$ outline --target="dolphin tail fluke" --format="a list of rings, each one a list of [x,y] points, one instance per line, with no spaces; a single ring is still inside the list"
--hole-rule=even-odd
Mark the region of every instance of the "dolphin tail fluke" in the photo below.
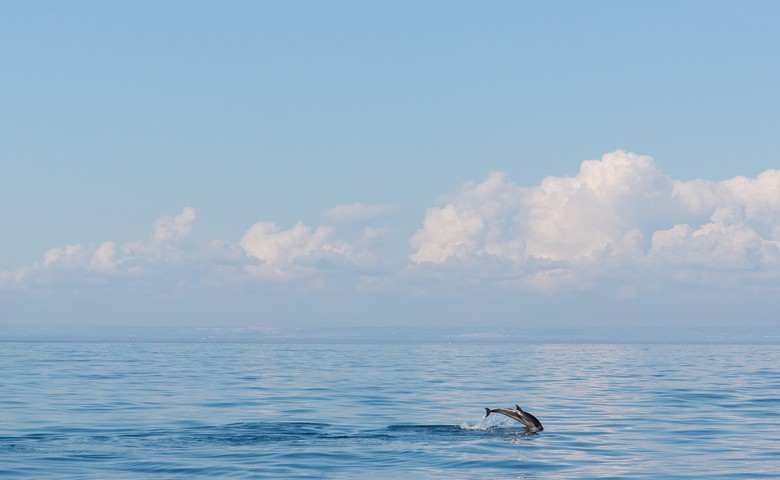
[[[482,418],[484,418],[488,417],[490,415],[491,411],[489,408],[485,408],[486,412],[485,415],[486,416]]]

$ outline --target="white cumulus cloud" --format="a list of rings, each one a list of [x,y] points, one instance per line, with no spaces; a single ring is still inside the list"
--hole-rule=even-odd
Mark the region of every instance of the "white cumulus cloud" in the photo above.
[[[324,255],[347,256],[351,248],[346,242],[331,240],[333,228],[321,226],[316,228],[307,227],[303,222],[299,222],[293,227],[285,231],[272,222],[258,222],[249,229],[242,237],[239,244],[247,255],[261,261],[260,265],[250,265],[246,269],[254,275],[271,279],[290,279],[310,269],[305,264],[304,260],[315,260]]]
[[[452,257],[464,260],[475,255],[494,255],[510,258],[515,257],[522,246],[518,244],[517,226],[515,219],[519,213],[518,208],[522,206],[527,192],[507,181],[503,173],[491,173],[485,181],[479,184],[468,183],[442,207],[428,208],[422,228],[415,233],[411,239],[411,245],[415,251],[410,258],[414,263],[441,263]]]
[[[637,232],[647,226],[655,209],[666,210],[669,194],[669,180],[661,174],[650,157],[619,151],[605,155],[602,159],[583,162],[579,174],[573,177],[549,177],[544,179],[538,187],[530,189],[526,204],[527,214],[525,227],[523,231],[525,239],[525,256],[565,262],[575,262],[592,260],[603,253],[619,254],[632,249]]]
[[[780,249],[780,170],[768,170],[755,178],[740,177],[720,182],[704,180],[680,181],[665,175],[650,157],[616,150],[598,159],[583,162],[577,175],[569,177],[547,177],[537,186],[521,187],[511,184],[502,173],[492,173],[480,184],[467,183],[457,194],[444,198],[442,205],[428,209],[421,227],[409,240],[413,251],[409,258],[413,264],[434,266],[457,261],[465,266],[472,265],[485,275],[484,269],[498,260],[511,268],[521,284],[546,292],[595,276],[646,271],[668,273],[681,268],[752,271],[777,269]]]
[[[180,262],[187,254],[177,245],[189,235],[196,213],[192,207],[186,207],[176,217],[163,216],[157,220],[147,241],[127,241],[118,246],[116,242],[111,240],[100,243],[73,244],[47,250],[43,255],[42,261],[17,269],[14,273],[3,272],[4,283],[8,286],[18,287],[23,286],[29,281],[46,280],[59,276],[67,275],[68,281],[79,278],[88,282],[93,282],[101,275],[116,275],[135,276],[151,269],[156,270],[160,264]]]
[[[438,204],[427,209],[417,231],[405,233],[396,223],[392,228],[372,220],[395,213],[395,206],[357,203],[335,207],[324,214],[335,226],[296,223],[287,229],[272,221],[258,221],[237,239],[217,239],[200,243],[189,240],[198,212],[187,206],[177,214],[160,216],[145,239],[125,241],[113,239],[51,248],[35,263],[0,272],[0,287],[13,289],[74,288],[81,284],[97,285],[190,286],[212,288],[246,282],[279,283],[295,289],[298,285],[419,297],[435,291],[454,295],[464,289],[553,295],[563,292],[612,291],[615,298],[630,299],[685,284],[709,291],[744,288],[772,292],[780,277],[780,170],[767,170],[754,178],[738,177],[722,181],[673,179],[662,171],[651,157],[617,150],[581,164],[576,175],[546,177],[536,185],[518,186],[502,172],[489,173],[482,182],[467,182],[457,191],[441,197]],[[403,250],[406,241],[412,250]]]
[[[43,267],[50,267],[56,266],[60,267],[71,267],[71,268],[80,266],[86,260],[85,248],[83,245],[77,244],[62,247],[52,248],[44,253]]]
[[[184,239],[189,235],[193,223],[196,218],[196,212],[194,208],[190,207],[185,207],[180,214],[172,218],[166,215],[157,220],[154,226],[150,239],[152,245],[158,245]]]
[[[96,271],[110,272],[115,270],[115,268],[118,262],[117,255],[117,250],[114,241],[106,241],[97,247],[89,261],[89,268]]]

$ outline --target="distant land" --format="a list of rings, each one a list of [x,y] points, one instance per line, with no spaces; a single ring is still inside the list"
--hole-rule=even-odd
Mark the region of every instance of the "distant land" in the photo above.
[[[658,343],[681,344],[780,344],[780,329],[759,329],[743,330],[724,328],[695,329],[649,328],[551,328],[509,329],[378,327],[321,328],[234,326],[196,327],[102,326],[82,327],[30,325],[7,325],[0,327],[0,341],[117,341],[140,342],[218,342],[233,343],[242,342],[280,344],[354,343],[359,344],[370,343],[385,344],[444,343],[471,344],[475,343],[538,344]]]

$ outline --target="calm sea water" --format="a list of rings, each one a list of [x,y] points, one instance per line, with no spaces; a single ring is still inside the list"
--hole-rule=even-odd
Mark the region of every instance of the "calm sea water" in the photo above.
[[[0,478],[6,478],[476,478],[734,478],[780,478],[780,345],[289,345],[194,343],[86,343],[0,342]],[[546,430],[532,435],[514,421],[493,415],[483,420],[484,407],[512,407],[516,402],[537,416]]]

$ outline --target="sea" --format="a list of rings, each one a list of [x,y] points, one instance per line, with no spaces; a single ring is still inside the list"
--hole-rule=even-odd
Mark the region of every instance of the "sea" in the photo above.
[[[0,479],[178,479],[183,478],[490,479],[729,479],[780,478],[780,344],[553,344],[498,342],[319,342],[9,341],[0,343]],[[544,431],[532,432],[511,419],[495,414],[484,418],[485,408],[511,408],[517,403],[544,423]]]

